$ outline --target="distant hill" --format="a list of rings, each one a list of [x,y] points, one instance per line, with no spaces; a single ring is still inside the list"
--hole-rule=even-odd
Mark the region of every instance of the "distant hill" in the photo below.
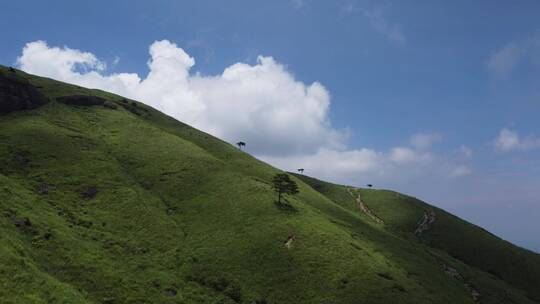
[[[278,205],[271,184],[272,176],[282,172],[223,141],[193,128],[141,103],[98,90],[92,90],[0,67],[0,238],[0,303],[244,303],[248,304],[279,303],[299,304],[366,303],[540,303],[540,255],[515,246],[442,210],[410,197],[392,191],[363,189],[327,183],[303,175],[289,174],[299,187],[299,194],[286,196],[287,206]]]

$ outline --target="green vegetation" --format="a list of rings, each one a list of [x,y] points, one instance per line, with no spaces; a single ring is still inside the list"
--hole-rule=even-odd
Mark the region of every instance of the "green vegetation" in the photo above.
[[[540,291],[537,287],[540,281],[540,256],[528,250],[518,247],[491,234],[483,229],[466,222],[438,208],[429,205],[415,198],[392,191],[367,189],[354,189],[371,211],[384,220],[384,230],[403,239],[421,243],[428,246],[427,250],[445,265],[455,265],[460,267],[461,275],[479,290],[485,290],[482,294],[482,303],[524,303],[528,300],[538,302],[540,298]],[[295,175],[324,195],[348,209],[363,213],[354,203],[354,197],[350,195],[351,187],[332,184],[301,175]],[[428,229],[420,233],[414,234],[423,216],[432,212],[436,217]],[[514,289],[501,283],[503,282],[521,291],[523,299],[515,300],[510,296]]]
[[[287,197],[296,212],[287,212],[275,204],[273,177],[282,172],[254,158],[231,145],[179,122],[141,103],[98,90],[90,90],[0,67],[3,79],[17,78],[29,83],[49,100],[0,115],[0,212],[0,303],[250,303],[475,303],[473,293],[478,292],[481,303],[538,303],[540,298],[536,287],[540,281],[539,256],[503,241],[478,228],[417,200],[389,191],[355,189],[323,182],[301,175],[287,175],[298,187],[298,194]],[[437,218],[420,236],[413,233],[428,208],[434,208]],[[358,208],[358,193],[369,210],[385,222],[379,223]]]
[[[277,203],[280,204],[282,203],[281,199],[283,194],[296,194],[300,191],[298,191],[298,186],[294,181],[290,179],[289,175],[284,173],[278,173],[273,177],[272,182],[273,189],[275,190],[278,195],[278,199]]]

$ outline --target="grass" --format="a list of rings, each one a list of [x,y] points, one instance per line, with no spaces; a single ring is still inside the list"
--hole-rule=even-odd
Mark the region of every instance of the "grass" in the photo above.
[[[355,194],[360,194],[363,202],[378,216],[384,220],[382,229],[405,240],[420,243],[427,246],[430,254],[436,257],[440,264],[456,265],[469,283],[476,286],[478,290],[483,291],[482,303],[524,303],[540,300],[540,294],[537,287],[540,280],[540,255],[514,245],[495,236],[481,228],[466,222],[440,209],[412,197],[388,190],[363,189],[355,189]],[[354,210],[358,213],[362,213],[354,202],[354,197],[349,194],[351,187],[329,183],[301,175],[295,175],[329,198],[350,210]],[[414,232],[425,211],[433,209],[437,217],[430,229],[417,236]],[[516,297],[515,301],[510,294]]]
[[[17,76],[27,79],[51,100],[36,110],[15,112],[0,116],[0,179],[0,296],[2,303],[363,303],[473,303],[469,288],[442,272],[441,263],[452,265],[482,293],[482,303],[500,303],[504,296],[508,303],[532,303],[538,299],[532,286],[539,279],[538,257],[486,234],[471,232],[471,242],[478,237],[487,249],[515,248],[503,256],[480,250],[485,256],[508,263],[494,269],[499,275],[492,274],[477,261],[467,259],[469,252],[443,246],[448,241],[439,237],[449,228],[467,234],[477,228],[450,216],[444,217],[420,240],[410,233],[427,205],[397,194],[360,189],[361,197],[377,215],[386,220],[384,225],[375,223],[358,209],[347,188],[292,174],[299,186],[300,194],[285,197],[293,209],[285,210],[275,204],[276,196],[270,185],[273,176],[280,171],[220,140],[190,127],[140,103],[101,91],[77,87],[16,71]],[[117,105],[116,109],[100,106],[70,106],[54,101],[57,97],[82,94],[97,96]],[[511,263],[524,257],[530,260],[530,264]],[[87,195],[89,189],[96,189],[95,196]],[[293,236],[290,248],[284,245]],[[532,268],[517,275],[525,266]],[[1,67],[0,73],[11,73]],[[16,225],[22,219],[29,223]],[[524,277],[533,283],[525,285]]]

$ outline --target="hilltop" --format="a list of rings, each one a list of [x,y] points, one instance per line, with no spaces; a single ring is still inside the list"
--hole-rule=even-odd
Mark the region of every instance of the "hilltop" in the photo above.
[[[271,182],[273,175],[282,172],[223,141],[180,122],[142,103],[102,91],[89,89],[0,67],[0,170],[0,298],[2,303],[294,303],[540,303],[540,255],[513,245],[442,210],[414,198],[394,192],[332,184],[302,175],[289,174],[298,185],[299,194],[286,196],[289,207],[277,205]]]

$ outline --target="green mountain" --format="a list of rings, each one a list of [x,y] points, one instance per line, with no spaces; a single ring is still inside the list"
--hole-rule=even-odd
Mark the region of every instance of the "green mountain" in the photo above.
[[[364,189],[332,184],[301,175],[289,174],[298,185],[299,194],[285,196],[286,204],[276,204],[276,195],[271,186],[272,177],[281,171],[218,139],[175,120],[141,103],[102,91],[88,89],[0,67],[0,255],[0,303],[7,303],[292,303],[320,304],[348,303],[540,303],[540,255],[515,246],[480,228],[416,199],[392,191]]]

